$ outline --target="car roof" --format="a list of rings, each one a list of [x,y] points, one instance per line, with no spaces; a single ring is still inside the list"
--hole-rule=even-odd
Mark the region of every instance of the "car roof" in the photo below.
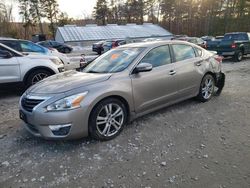
[[[175,44],[185,44],[193,46],[194,45],[190,43],[185,41],[176,40],[173,40],[169,41],[152,41],[146,42],[132,43],[123,45],[118,48],[123,48],[130,47],[128,48],[132,47],[130,48],[136,47],[134,48],[139,47],[143,47],[150,48],[157,47],[162,45]]]

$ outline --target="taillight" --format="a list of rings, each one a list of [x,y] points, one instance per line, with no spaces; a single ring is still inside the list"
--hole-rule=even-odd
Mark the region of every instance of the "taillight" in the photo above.
[[[218,63],[222,63],[223,57],[221,56],[215,56],[214,58]]]
[[[236,44],[234,42],[231,46],[231,48],[236,48]]]

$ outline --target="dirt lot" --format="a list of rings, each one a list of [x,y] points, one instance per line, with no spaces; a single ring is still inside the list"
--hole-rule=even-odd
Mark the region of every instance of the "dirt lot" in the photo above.
[[[19,92],[12,88],[4,92],[0,96],[0,187],[84,187],[152,187],[205,188],[250,188],[250,57],[239,64],[226,61],[223,65],[223,69],[227,76],[225,88],[221,96],[217,97],[206,103],[200,103],[191,99],[151,114],[137,120],[127,126],[119,137],[109,142],[99,142],[89,139],[74,141],[47,141],[33,137],[24,130],[18,117],[18,108]]]

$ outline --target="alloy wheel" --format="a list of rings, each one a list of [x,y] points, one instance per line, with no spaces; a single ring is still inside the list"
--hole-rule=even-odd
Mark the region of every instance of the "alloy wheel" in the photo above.
[[[117,104],[113,103],[109,103],[102,107],[97,116],[96,120],[96,124],[97,130],[101,135],[106,137],[110,137],[114,135],[119,132],[119,131],[122,127],[124,121],[125,115],[122,108]]]
[[[32,85],[33,85],[42,80],[48,77],[49,75],[45,73],[39,73],[35,75],[34,75],[32,79],[32,83],[31,81]]]
[[[208,77],[207,77],[202,86],[202,94],[203,98],[207,100],[208,99],[212,96],[214,89],[214,80],[212,78]]]

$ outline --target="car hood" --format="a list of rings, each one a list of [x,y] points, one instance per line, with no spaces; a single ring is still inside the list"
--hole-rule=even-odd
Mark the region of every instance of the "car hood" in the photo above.
[[[27,91],[28,93],[45,94],[53,94],[66,92],[75,89],[82,87],[100,82],[102,82],[109,79],[110,78],[112,74],[101,74],[83,73],[75,71],[68,71],[66,72],[54,75],[41,81],[33,86]]]

